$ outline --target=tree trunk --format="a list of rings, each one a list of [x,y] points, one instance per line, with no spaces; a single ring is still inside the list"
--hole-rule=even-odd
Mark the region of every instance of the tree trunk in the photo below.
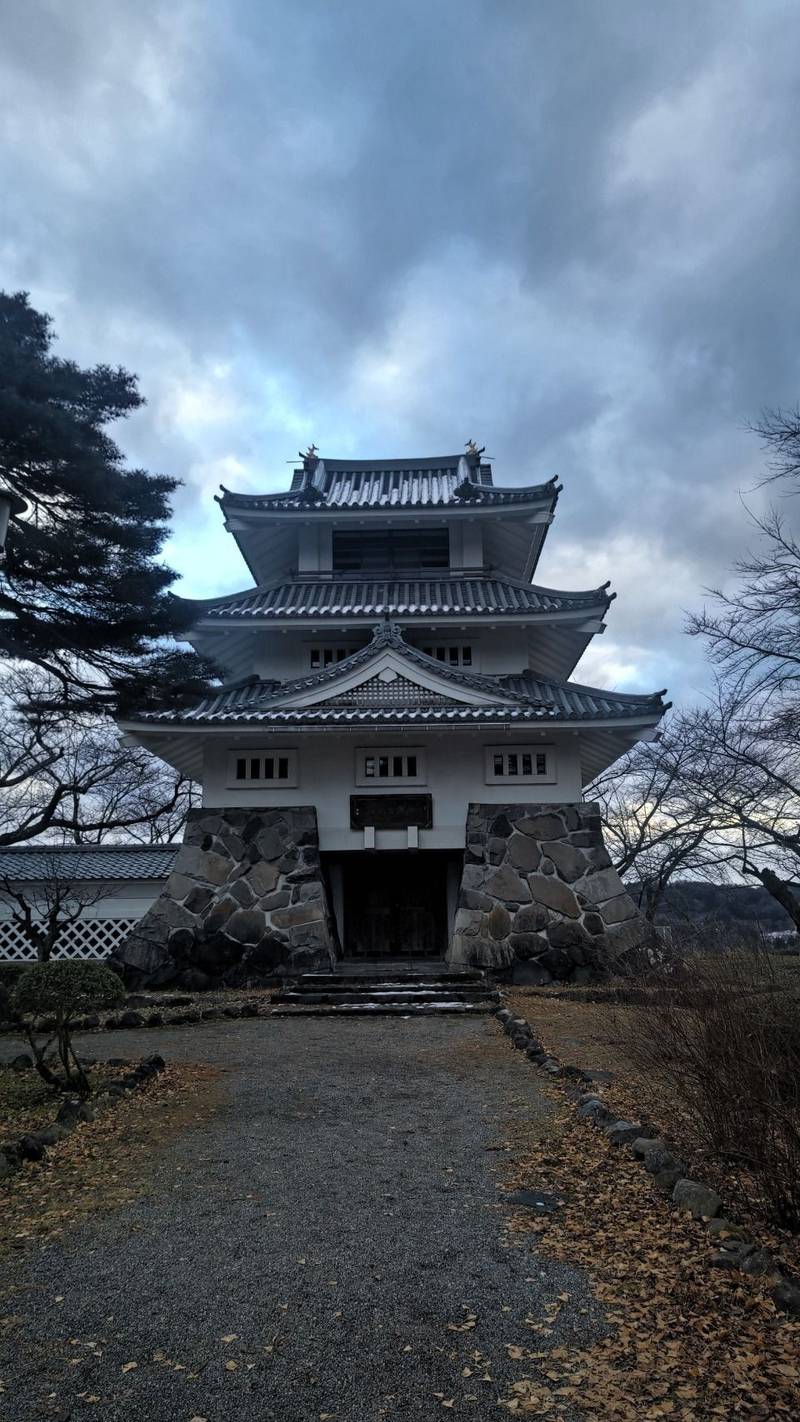
[[[793,890],[790,884],[782,879],[772,869],[766,868],[753,871],[770,894],[785,910],[791,918],[797,932],[800,933],[800,898]]]

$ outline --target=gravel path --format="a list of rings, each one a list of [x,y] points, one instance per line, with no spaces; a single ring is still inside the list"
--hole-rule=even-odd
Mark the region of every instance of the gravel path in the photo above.
[[[546,1109],[533,1071],[501,1041],[492,1020],[246,1020],[187,1029],[106,1034],[85,1039],[86,1050],[102,1056],[132,1056],[159,1049],[171,1060],[209,1061],[227,1068],[225,1105],[184,1137],[158,1163],[151,1193],[134,1204],[76,1228],[66,1239],[20,1261],[1,1311],[18,1320],[0,1344],[1,1414],[10,1422],[97,1416],[105,1422],[268,1422],[354,1422],[461,1415],[502,1418],[497,1399],[525,1368],[508,1362],[505,1345],[541,1346],[524,1319],[544,1317],[545,1305],[568,1293],[548,1343],[587,1341],[600,1327],[583,1275],[504,1238],[496,1150],[514,1119],[541,1119]]]

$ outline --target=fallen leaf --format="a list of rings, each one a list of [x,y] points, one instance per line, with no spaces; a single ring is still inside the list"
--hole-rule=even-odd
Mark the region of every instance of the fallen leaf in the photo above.
[[[229,1371],[234,1371],[238,1369],[238,1363],[233,1360],[228,1360],[225,1364],[225,1369]]]
[[[131,1361],[124,1364],[121,1370],[123,1373],[127,1373],[137,1368],[139,1364],[135,1361]]]

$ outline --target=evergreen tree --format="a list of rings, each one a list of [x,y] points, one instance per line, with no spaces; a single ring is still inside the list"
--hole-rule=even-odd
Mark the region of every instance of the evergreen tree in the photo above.
[[[58,700],[63,706],[113,710],[191,694],[210,669],[194,655],[175,646],[188,624],[189,613],[169,591],[176,575],[158,559],[168,530],[169,498],[177,486],[176,479],[126,467],[122,453],[108,433],[108,426],[143,405],[134,375],[102,364],[88,369],[54,355],[52,320],[32,307],[26,293],[0,293],[0,484],[25,500],[28,510],[9,529],[6,559],[0,570],[0,657],[36,664],[59,688]]]

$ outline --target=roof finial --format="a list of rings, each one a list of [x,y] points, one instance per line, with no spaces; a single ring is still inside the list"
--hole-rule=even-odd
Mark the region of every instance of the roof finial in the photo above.
[[[485,446],[478,447],[473,439],[471,438],[465,443],[466,457],[470,464],[478,463],[482,454],[485,452]]]
[[[318,461],[318,447],[312,443],[305,452],[298,451],[300,457],[303,463],[304,470],[307,472],[312,472]]]

